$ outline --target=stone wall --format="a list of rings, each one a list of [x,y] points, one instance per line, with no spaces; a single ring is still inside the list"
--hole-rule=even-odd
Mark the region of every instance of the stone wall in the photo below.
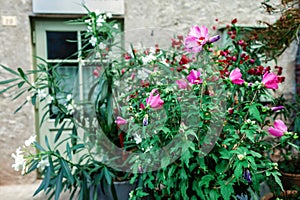
[[[211,32],[214,25],[218,28],[227,26],[233,18],[238,18],[238,25],[249,26],[258,26],[257,20],[264,20],[270,22],[274,22],[277,16],[272,16],[266,15],[260,7],[260,1],[255,1],[241,0],[237,1],[227,0],[212,0],[208,1],[190,0],[148,0],[150,1],[125,0],[125,14],[124,18],[126,31],[135,30],[142,27],[147,29],[156,28],[163,28],[179,34],[185,35],[190,27],[195,24],[208,26]],[[17,101],[11,101],[10,93],[0,94],[0,185],[7,184],[29,183],[34,181],[36,177],[35,174],[24,177],[20,176],[20,172],[14,172],[11,166],[13,162],[11,154],[16,148],[24,143],[24,140],[34,133],[34,114],[32,106],[28,105],[21,111],[16,114],[12,114],[17,107],[27,98],[25,97]],[[0,63],[14,69],[21,67],[28,69],[32,69],[32,57],[31,34],[29,17],[32,13],[31,0],[7,0],[1,1],[0,16],[17,16],[17,26],[3,26],[0,23]],[[297,45],[295,41],[281,58],[279,65],[284,66],[284,72],[287,77],[284,85],[280,86],[280,90],[284,93],[295,93],[295,69],[294,71],[296,50]],[[12,76],[0,68],[0,81]],[[0,90],[4,88],[0,85]]]

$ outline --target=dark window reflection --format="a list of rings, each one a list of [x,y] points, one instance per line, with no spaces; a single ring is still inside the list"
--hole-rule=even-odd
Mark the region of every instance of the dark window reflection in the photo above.
[[[76,59],[77,57],[78,56],[74,54],[77,52],[77,44],[78,46],[77,37],[77,32],[66,32],[52,31],[48,31],[46,32],[47,44],[47,58],[50,59]]]

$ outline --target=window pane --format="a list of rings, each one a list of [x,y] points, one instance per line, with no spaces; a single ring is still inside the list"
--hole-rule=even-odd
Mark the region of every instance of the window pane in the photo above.
[[[68,32],[50,31],[46,31],[47,45],[47,58],[50,59],[76,59],[77,57],[78,56],[74,55],[78,50],[77,41],[77,32]]]
[[[66,105],[69,103],[67,98],[66,98],[68,94],[72,95],[73,94],[74,86],[76,83],[77,78],[78,74],[78,67],[76,63],[66,63],[62,64],[59,64],[61,65],[56,68],[56,73],[60,76],[55,78],[57,78],[57,82],[60,88],[60,92],[55,93],[56,98],[60,104]],[[57,107],[51,104],[50,107],[50,119],[54,119],[60,111]],[[54,95],[50,88],[49,94]]]

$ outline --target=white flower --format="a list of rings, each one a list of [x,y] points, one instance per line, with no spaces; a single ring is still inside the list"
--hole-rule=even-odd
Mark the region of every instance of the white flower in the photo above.
[[[33,144],[36,140],[36,135],[32,136],[30,136],[30,138],[26,140],[25,141],[25,146],[29,146]]]
[[[44,168],[49,166],[49,162],[48,159],[43,159],[45,160],[42,160],[38,163],[37,168],[39,168],[41,170],[45,169]]]
[[[115,29],[119,29],[118,24],[116,24],[112,27]]]
[[[70,115],[74,113],[75,109],[75,107],[73,103],[74,102],[71,103],[67,105],[66,104],[67,111],[68,109],[68,114],[70,114]]]
[[[97,26],[99,27],[103,25],[101,24],[105,22],[105,19],[100,15],[97,20],[96,23],[97,21]]]
[[[97,38],[94,36],[93,35],[89,41],[90,44],[95,47],[97,42]]]
[[[38,92],[38,96],[40,99],[44,99],[47,95],[47,92],[44,90],[42,90],[38,89],[37,92]]]
[[[16,171],[20,171],[18,170],[22,169],[22,175],[23,173],[24,168],[25,170],[25,165],[26,163],[24,158],[23,151],[21,151],[21,147],[20,147],[16,150],[16,154],[13,153],[11,156],[14,158],[15,162],[16,163],[12,164],[12,168]]]
[[[67,101],[70,101],[72,99],[72,95],[70,94],[68,94],[66,98]]]
[[[151,61],[155,61],[156,60],[156,56],[152,55],[154,54],[150,54],[142,58],[143,64],[147,64],[151,62]]]
[[[134,139],[136,143],[137,144],[138,144],[142,142],[142,137],[141,139],[140,135],[136,134],[134,135]]]
[[[112,18],[112,13],[106,13],[106,17],[108,18]]]

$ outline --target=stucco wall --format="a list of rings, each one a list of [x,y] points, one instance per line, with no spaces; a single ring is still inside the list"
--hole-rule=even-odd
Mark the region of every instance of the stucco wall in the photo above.
[[[185,35],[188,31],[189,27],[195,24],[202,25],[206,25],[212,31],[212,26],[223,27],[230,23],[233,18],[238,18],[238,25],[257,26],[257,20],[263,20],[273,22],[277,17],[266,15],[260,7],[260,0],[251,1],[247,0],[231,1],[233,0],[212,0],[208,1],[192,0],[150,0],[146,1],[138,0],[125,0],[125,31],[131,31],[143,27],[147,28],[152,27],[159,27]],[[19,145],[23,144],[24,140],[34,133],[34,120],[33,109],[31,106],[27,106],[20,112],[14,115],[13,112],[22,101],[12,101],[8,94],[0,94],[0,185],[7,184],[31,182],[35,180],[35,175],[23,178],[18,172],[14,172],[11,166],[13,162],[11,155]],[[15,69],[20,66],[31,70],[32,63],[31,42],[29,15],[32,14],[31,7],[31,0],[7,0],[0,3],[0,16],[17,16],[17,26],[8,27],[0,25],[0,63]],[[294,65],[297,44],[294,42],[291,47],[284,54],[279,64],[284,67],[284,74],[287,76],[285,85],[280,86],[280,91],[287,93],[291,93],[295,91],[294,79]],[[0,81],[11,76],[0,69]],[[4,87],[0,86],[0,90]]]
[[[10,97],[11,93],[5,93],[0,95],[0,185],[6,184],[17,183],[31,182],[35,180],[35,174],[25,177],[20,176],[20,172],[15,172],[11,167],[13,160],[11,157],[11,153],[15,151],[17,147],[21,145],[30,135],[34,134],[34,119],[32,106],[25,106],[23,110],[13,115],[13,113],[17,108],[26,98],[26,96],[23,98],[13,102]],[[0,23],[0,42],[1,46],[0,51],[0,63],[15,70],[19,67],[23,67],[27,69],[31,69],[32,58],[31,49],[31,43],[30,28],[29,15],[31,12],[31,0],[7,0],[5,1],[1,1],[0,5],[0,17],[2,22],[2,16],[16,16],[17,22],[17,26],[4,26]],[[0,71],[0,80],[8,79],[12,76],[1,68]],[[0,91],[4,87],[0,86]]]

